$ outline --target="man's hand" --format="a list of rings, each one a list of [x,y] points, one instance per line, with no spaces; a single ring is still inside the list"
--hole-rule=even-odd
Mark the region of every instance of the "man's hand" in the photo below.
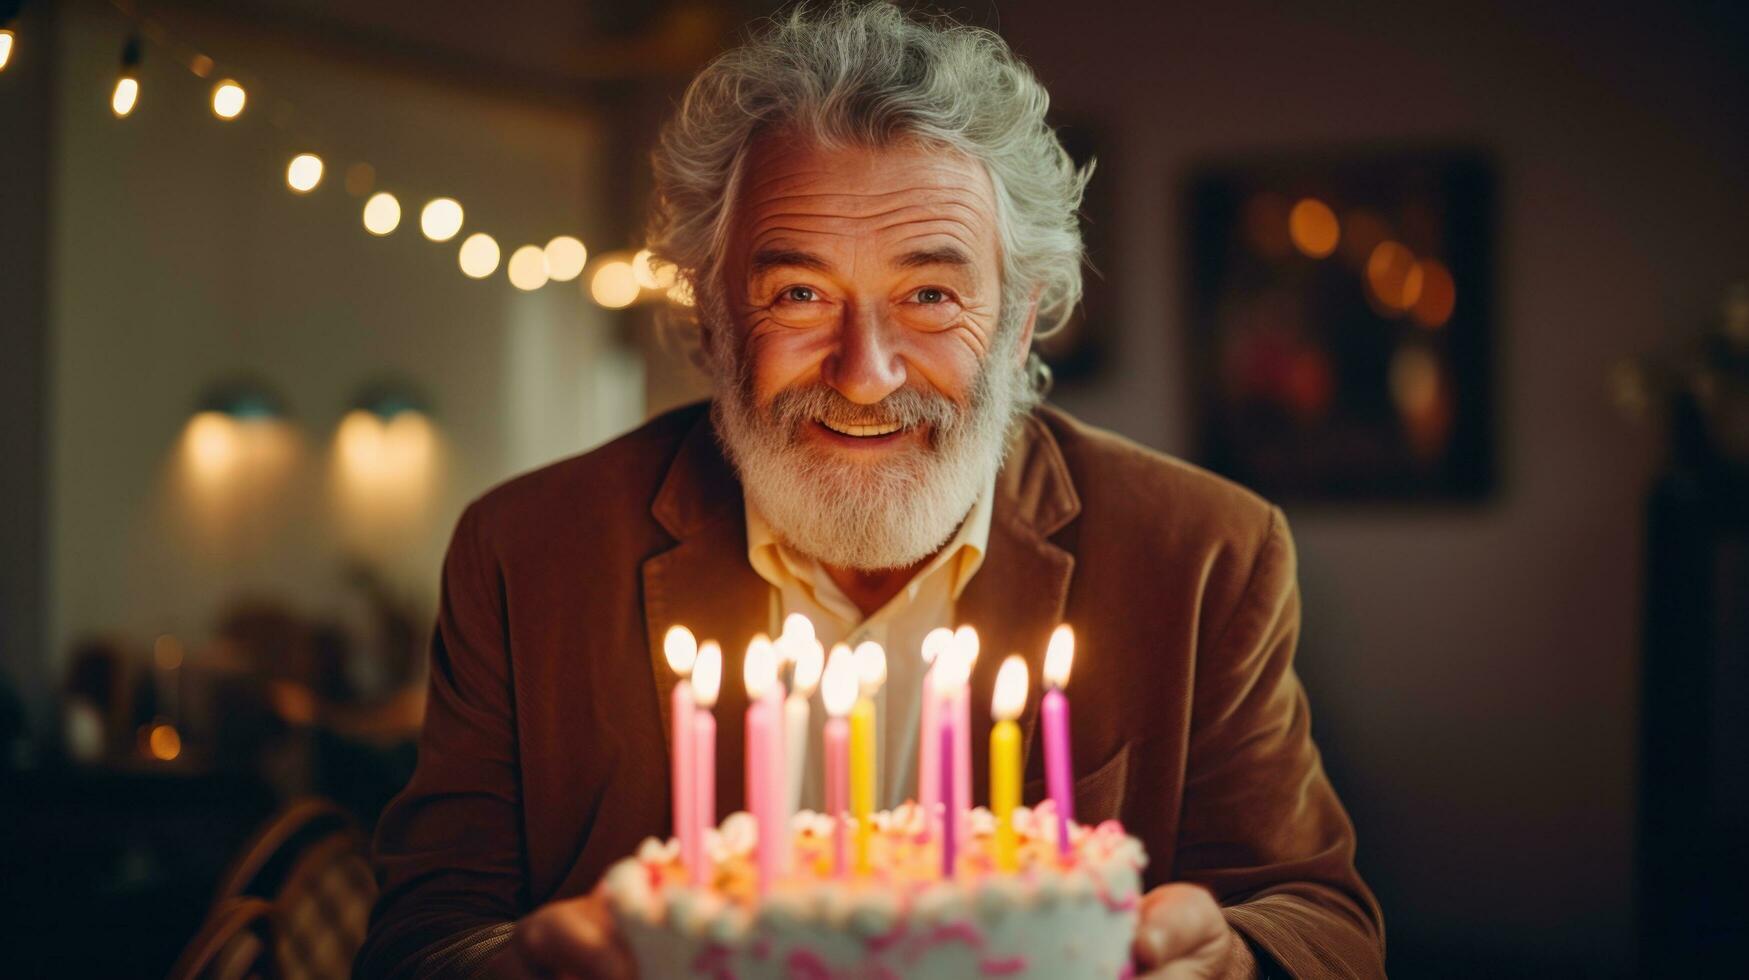
[[[1132,952],[1141,980],[1235,980],[1256,977],[1256,961],[1242,938],[1228,926],[1212,894],[1197,885],[1173,883],[1157,887],[1143,897]]]
[[[517,922],[511,938],[497,961],[503,973],[511,977],[545,980],[634,980],[637,975],[635,964],[616,929],[601,886],[590,895],[553,902],[540,907]]]

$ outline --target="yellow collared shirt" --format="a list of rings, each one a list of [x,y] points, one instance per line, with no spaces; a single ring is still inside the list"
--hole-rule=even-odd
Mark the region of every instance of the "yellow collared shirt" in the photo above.
[[[853,646],[872,639],[886,650],[888,678],[875,699],[878,750],[876,784],[876,807],[889,808],[916,795],[917,734],[924,670],[920,642],[932,628],[957,626],[953,610],[960,595],[982,563],[988,544],[995,483],[992,476],[954,536],[886,604],[866,618],[817,562],[786,547],[750,503],[745,506],[749,565],[771,586],[770,633],[776,637],[786,616],[799,611],[813,622],[819,640],[827,650],[840,641]],[[820,739],[826,715],[817,690],[812,699],[801,807],[822,810],[824,778]]]

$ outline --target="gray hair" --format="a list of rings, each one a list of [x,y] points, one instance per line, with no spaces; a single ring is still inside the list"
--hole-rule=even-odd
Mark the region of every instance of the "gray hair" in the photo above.
[[[747,42],[718,56],[693,79],[674,117],[665,126],[653,155],[655,186],[647,242],[657,260],[673,264],[695,295],[700,320],[708,325],[725,313],[720,279],[731,214],[750,146],[762,133],[783,132],[830,147],[849,145],[878,147],[913,139],[963,153],[986,166],[995,190],[1003,269],[1002,323],[1018,323],[1036,291],[1038,306],[1037,334],[1045,335],[1067,322],[1082,293],[1083,246],[1077,212],[1093,164],[1078,170],[1045,120],[1049,96],[1032,72],[996,33],[938,17],[911,17],[890,3],[838,3],[821,12],[798,6]]]

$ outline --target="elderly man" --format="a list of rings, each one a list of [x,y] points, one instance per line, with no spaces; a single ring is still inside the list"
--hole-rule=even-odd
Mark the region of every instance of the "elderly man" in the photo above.
[[[715,383],[712,402],[667,414],[609,445],[499,486],[464,512],[448,553],[417,774],[381,819],[375,851],[384,892],[358,965],[365,976],[626,976],[632,969],[593,890],[608,865],[670,826],[663,707],[674,681],[659,650],[665,627],[678,622],[723,642],[732,679],[745,641],[796,611],[809,615],[824,641],[879,639],[894,653],[884,704],[885,805],[913,794],[919,639],[933,626],[975,623],[990,651],[1039,656],[1055,623],[1073,623],[1085,652],[1072,691],[1077,805],[1082,819],[1120,818],[1152,855],[1134,955],[1140,973],[1170,977],[1382,975],[1380,910],[1353,868],[1354,835],[1310,740],[1305,696],[1291,666],[1300,617],[1293,546],[1279,510],[1234,485],[1042,407],[1032,338],[1063,321],[1079,297],[1082,248],[1075,216],[1084,182],[1045,123],[1046,92],[996,35],[875,5],[792,16],[702,70],[660,140],[651,244],[694,288],[701,359]],[[726,771],[739,771],[740,693],[727,683],[719,716]],[[985,712],[999,655],[980,658],[971,701]],[[741,806],[739,780],[722,781],[720,810]],[[1042,752],[1032,750],[1027,776],[1042,778]]]

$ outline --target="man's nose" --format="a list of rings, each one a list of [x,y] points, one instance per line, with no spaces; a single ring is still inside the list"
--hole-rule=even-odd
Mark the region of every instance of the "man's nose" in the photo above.
[[[851,307],[840,326],[835,350],[827,358],[824,373],[826,382],[850,401],[860,404],[875,404],[904,385],[906,378],[904,364],[890,331],[891,327],[883,318],[867,309]]]

